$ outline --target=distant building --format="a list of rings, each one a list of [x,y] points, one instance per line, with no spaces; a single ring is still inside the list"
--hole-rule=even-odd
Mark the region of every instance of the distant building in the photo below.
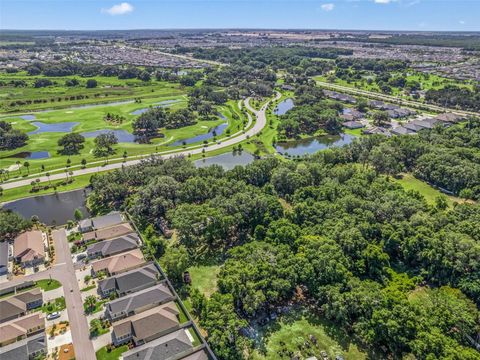
[[[342,125],[343,126],[346,128],[351,129],[357,129],[366,127],[361,123],[356,121],[346,121],[348,122],[343,122]]]
[[[14,257],[16,261],[24,267],[37,266],[45,261],[45,245],[42,231],[36,230],[24,232],[18,236],[14,241]]]

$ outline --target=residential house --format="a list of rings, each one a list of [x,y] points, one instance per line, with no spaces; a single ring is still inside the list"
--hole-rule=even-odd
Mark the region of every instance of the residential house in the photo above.
[[[112,276],[139,267],[145,263],[142,251],[137,248],[136,249],[110,257],[105,258],[92,262],[92,276],[96,277],[99,272],[105,272],[108,276]]]
[[[42,306],[43,302],[43,298],[41,290],[38,288],[33,288],[33,289],[21,292],[11,296],[4,298],[0,300],[0,323],[2,323],[25,315],[27,311]]]
[[[140,242],[139,236],[135,232],[115,238],[95,243],[87,247],[87,255],[90,259],[101,258],[112,256],[127,251],[137,248]]]
[[[126,352],[122,356],[122,360],[166,360],[181,359],[183,354],[187,355],[192,351],[193,346],[186,332],[186,329],[181,329],[174,332],[170,333],[137,348],[132,349]],[[199,357],[187,358],[190,360],[205,360],[209,358],[205,356],[203,357]]]
[[[156,307],[124,319],[114,323],[112,335],[113,344],[116,346],[133,341],[136,346],[149,342],[178,329],[180,325],[178,317],[179,313],[177,306],[173,301],[169,303]]]
[[[107,297],[110,293],[115,292],[118,296],[122,296],[142,290],[155,285],[160,281],[161,275],[154,263],[150,262],[143,267],[128,271],[105,279],[98,282],[98,291],[102,297]]]
[[[95,240],[99,241],[113,238],[128,234],[134,232],[133,228],[127,223],[124,223],[116,225],[106,228],[102,228],[102,229],[89,232],[83,234],[83,241]]]
[[[24,267],[37,266],[43,263],[45,259],[45,248],[44,235],[42,231],[36,230],[24,232],[15,238],[14,243],[14,257],[17,263],[21,264]]]
[[[457,123],[463,120],[465,118],[462,116],[457,114],[451,113],[443,113],[438,115],[434,118],[443,122],[452,123]]]
[[[79,222],[79,230],[83,233],[104,228],[113,226],[118,225],[126,221],[125,220],[120,212],[111,212],[109,214],[92,218],[86,219]]]
[[[183,358],[181,359],[184,360],[209,360],[209,358],[207,354],[204,350],[201,350],[194,353]]]
[[[9,257],[9,250],[10,244],[6,241],[1,241],[0,244],[0,276],[8,274],[9,268],[8,269]]]
[[[35,312],[25,316],[0,324],[0,347],[2,347],[15,342],[21,340],[45,330],[45,320],[42,312]]]
[[[112,301],[106,304],[106,317],[112,321],[116,321],[129,316],[140,313],[154,307],[165,303],[169,301],[173,301],[175,297],[165,283],[162,283]]]
[[[361,123],[357,121],[345,121],[347,122],[343,122],[342,125],[343,126],[346,128],[351,129],[356,129],[363,128],[366,126]]]
[[[5,360],[21,360],[34,359],[43,354],[47,354],[47,341],[45,333],[39,333],[24,339],[5,346],[0,348],[0,359]]]
[[[391,134],[394,135],[406,135],[415,134],[415,131],[409,129],[402,126],[398,126],[390,130]]]

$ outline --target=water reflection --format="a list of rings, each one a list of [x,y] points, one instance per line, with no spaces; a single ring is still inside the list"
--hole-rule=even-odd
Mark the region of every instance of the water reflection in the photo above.
[[[329,135],[321,136],[293,141],[285,142],[280,142],[276,144],[276,151],[284,155],[296,156],[300,155],[312,154],[318,151],[323,150],[334,147],[340,147],[351,143],[356,137],[352,135],[348,134],[342,134],[338,135]]]

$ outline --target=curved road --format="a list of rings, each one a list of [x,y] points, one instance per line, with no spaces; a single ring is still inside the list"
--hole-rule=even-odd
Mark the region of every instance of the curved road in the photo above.
[[[126,166],[136,165],[149,156],[154,155],[164,159],[180,156],[185,156],[199,154],[205,149],[206,153],[224,148],[241,142],[259,133],[265,127],[267,122],[266,115],[266,110],[272,101],[278,100],[282,95],[277,91],[275,97],[266,103],[257,112],[250,104],[250,97],[245,100],[245,107],[256,116],[256,122],[251,128],[237,136],[233,136],[222,141],[208,145],[208,147],[198,147],[198,144],[194,149],[178,151],[161,152],[147,155],[139,159],[131,160],[124,162],[109,164],[102,166],[76,170],[72,171],[74,177],[82,175],[90,174],[117,169]],[[65,179],[66,175],[63,173],[51,174],[49,178],[42,176],[33,176],[29,178],[5,183],[0,185],[5,190],[30,185],[33,180],[39,178],[40,182],[44,182]],[[251,124],[253,120],[250,114],[247,113],[249,120],[247,127]]]

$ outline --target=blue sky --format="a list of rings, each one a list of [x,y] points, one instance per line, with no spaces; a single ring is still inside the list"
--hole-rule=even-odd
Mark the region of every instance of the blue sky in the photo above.
[[[124,0],[105,1],[101,0],[0,0],[0,29],[59,29],[76,30],[99,29],[152,29],[175,28],[288,28],[405,30],[480,31],[480,0],[282,0]]]

